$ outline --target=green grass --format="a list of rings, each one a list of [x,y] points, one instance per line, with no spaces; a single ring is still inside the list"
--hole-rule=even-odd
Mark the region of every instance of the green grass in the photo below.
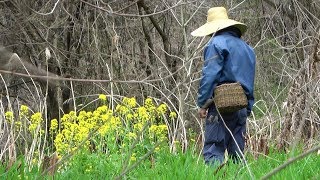
[[[248,168],[241,164],[236,164],[230,163],[226,165],[216,173],[214,167],[205,165],[201,155],[198,160],[198,155],[189,150],[185,153],[172,154],[167,152],[161,152],[151,158],[146,159],[134,169],[126,174],[122,179],[188,179],[192,180],[203,179],[251,179],[248,169],[249,168],[253,175],[253,179],[259,179],[268,172],[287,161],[290,155],[283,153],[273,152],[266,157],[262,156],[255,160],[251,155],[246,155],[248,163]],[[70,159],[55,175],[54,179],[113,179],[122,172],[122,166],[124,162],[125,155],[117,154],[112,155],[98,154],[90,154],[86,152],[81,152]],[[271,179],[316,179],[320,178],[320,172],[319,168],[320,162],[320,156],[316,154],[312,154],[290,165],[272,177]],[[0,179],[29,179],[44,178],[39,176],[40,173],[36,167],[29,171],[23,170],[24,163],[19,169],[16,164],[7,172],[4,165],[0,169]],[[45,177],[48,179],[52,179],[52,177]],[[299,153],[298,151],[295,155]]]

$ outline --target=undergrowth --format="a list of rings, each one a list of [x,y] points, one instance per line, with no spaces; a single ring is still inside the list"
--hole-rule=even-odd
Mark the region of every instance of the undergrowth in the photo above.
[[[252,156],[247,154],[248,167],[243,164],[228,163],[217,171],[216,168],[206,165],[201,157],[191,149],[184,153],[180,152],[173,154],[166,151],[162,151],[156,155],[152,155],[145,159],[135,168],[124,176],[123,179],[258,179],[270,171],[288,160],[290,154],[280,153],[275,151],[267,156],[260,156],[256,159]],[[114,179],[122,172],[125,154],[122,156],[118,154],[112,155],[108,155],[100,153],[91,153],[87,151],[80,151],[62,166],[59,168],[54,177],[50,176],[40,177],[41,172],[36,167],[28,171],[23,171],[24,163],[17,165],[17,163],[7,171],[3,165],[0,169],[0,179],[34,179],[38,178],[55,179]],[[275,175],[270,179],[316,179],[320,177],[319,165],[320,163],[320,156],[316,154],[311,154],[305,158],[297,161]],[[249,168],[253,174],[252,178],[248,172]],[[21,162],[25,158],[20,158]],[[302,153],[297,151],[295,154]]]
[[[67,113],[60,120],[51,119],[49,128],[44,114],[39,111],[33,111],[25,105],[21,105],[18,112],[13,110],[7,111],[2,114],[3,123],[12,129],[2,156],[5,160],[0,167],[0,179],[98,179],[234,179],[259,179],[267,173],[285,162],[290,158],[302,152],[302,148],[296,152],[284,153],[273,151],[267,156],[261,156],[257,158],[249,153],[246,154],[247,164],[238,164],[228,163],[219,169],[206,165],[198,151],[199,144],[194,141],[196,134],[188,132],[186,139],[179,139],[178,132],[180,123],[178,114],[170,110],[168,106],[151,98],[147,98],[139,105],[134,97],[130,98],[125,97],[114,107],[110,106],[107,95],[100,95],[94,101],[98,102],[98,108],[91,110],[81,109]],[[277,179],[318,179],[319,173],[320,155],[313,154],[292,164],[271,178]],[[59,161],[56,169],[50,171],[49,167]],[[184,148],[185,141],[189,144],[188,148]],[[51,154],[55,155],[53,159],[48,158]]]

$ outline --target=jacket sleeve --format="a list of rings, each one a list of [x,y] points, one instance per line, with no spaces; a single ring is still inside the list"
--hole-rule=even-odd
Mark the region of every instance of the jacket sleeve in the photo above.
[[[215,44],[210,44],[205,48],[204,53],[204,65],[202,71],[202,75],[198,91],[198,101],[197,103],[198,107],[203,107],[203,106],[207,100],[211,98],[213,95],[213,91],[216,86],[219,79],[221,75],[221,72],[223,67],[224,55],[222,50]]]
[[[256,60],[256,56],[254,51],[252,47],[249,46],[250,50],[249,57],[251,63],[250,64],[249,72],[247,73],[251,73],[248,75],[250,75],[247,81],[248,83],[247,95],[248,99],[247,115],[249,116],[250,115],[253,108],[255,98],[254,97],[254,88],[255,74]]]
[[[245,93],[247,97],[248,100],[247,113],[248,116],[251,114],[254,102],[254,100],[253,87],[249,89],[250,88],[244,87]]]

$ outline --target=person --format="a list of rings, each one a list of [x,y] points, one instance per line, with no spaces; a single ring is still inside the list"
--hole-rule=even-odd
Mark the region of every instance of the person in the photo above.
[[[243,158],[243,154],[245,143],[246,122],[247,116],[251,113],[254,101],[254,97],[253,93],[254,85],[255,68],[256,60],[253,48],[240,38],[247,29],[246,25],[240,22],[228,18],[227,10],[223,7],[213,7],[208,10],[207,21],[204,25],[193,31],[190,35],[197,36],[212,36],[204,49],[204,63],[202,71],[202,75],[198,91],[198,99],[197,104],[199,108],[198,111],[200,118],[206,118],[205,127],[203,154],[206,164],[223,164],[225,151],[227,150],[229,159],[233,159],[233,162],[237,162]],[[225,83],[231,83],[234,82],[239,82],[244,89],[248,102],[248,106],[235,112],[219,115],[214,103],[206,107],[206,102],[214,96],[214,89],[219,85]],[[229,133],[228,129],[233,133]]]

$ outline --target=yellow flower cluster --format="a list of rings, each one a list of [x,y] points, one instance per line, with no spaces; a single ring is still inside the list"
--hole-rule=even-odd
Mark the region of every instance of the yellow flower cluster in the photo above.
[[[153,100],[151,98],[147,98],[145,101],[144,105],[146,106],[144,107],[149,107],[147,108],[154,106]]]
[[[60,157],[76,149],[82,143],[86,140],[90,133],[93,135],[84,144],[84,149],[91,150],[95,147],[104,152],[115,153],[126,151],[134,141],[138,141],[137,143],[140,150],[135,150],[131,158],[131,162],[135,162],[144,151],[144,153],[154,145],[156,141],[166,141],[168,137],[168,127],[164,118],[174,119],[178,115],[174,112],[168,112],[168,106],[163,103],[159,105],[151,98],[146,98],[140,106],[135,97],[124,97],[120,103],[116,105],[116,109],[112,109],[106,104],[107,99],[106,95],[100,94],[98,98],[102,105],[91,111],[83,110],[79,112],[72,111],[66,114],[60,119],[52,119],[50,122],[49,132],[55,146],[55,150]],[[21,105],[16,119],[15,114],[12,110],[5,113],[5,118],[8,123],[16,125],[14,127],[20,129],[25,124],[31,135],[35,137],[45,131],[43,115],[39,112],[31,113],[28,106]]]
[[[5,114],[6,121],[10,124],[11,123],[14,121],[14,116],[12,111],[7,111]]]
[[[157,108],[157,112],[160,114],[165,114],[167,112],[167,108],[166,104],[162,104]]]
[[[86,138],[92,130],[98,129],[98,134],[96,135],[104,136],[109,133],[112,133],[121,128],[121,122],[119,117],[113,116],[113,112],[106,105],[102,105],[92,112],[81,111],[77,116],[73,110],[69,113],[64,115],[61,119],[61,123],[62,131],[58,133],[54,142],[56,149],[59,154],[64,154],[73,150]],[[85,142],[85,147],[88,148],[90,142]]]
[[[50,133],[52,134],[56,132],[58,128],[58,123],[57,119],[53,119],[51,120],[50,129]]]
[[[170,112],[169,116],[171,120],[172,119],[175,119],[177,116],[176,112]]]
[[[130,162],[135,162],[137,160],[136,155],[136,153],[133,153],[130,158]]]
[[[130,140],[136,139],[137,138],[137,134],[132,132],[129,132],[127,136],[128,136]]]
[[[25,105],[21,105],[20,108],[19,115],[18,113],[18,118],[15,118],[14,115],[13,111],[9,111],[5,112],[5,118],[7,122],[7,123],[12,124],[12,122],[14,126],[12,126],[16,132],[20,131],[22,127],[22,122],[27,122],[30,132],[34,133],[34,131],[39,124],[41,123],[42,119],[41,117],[39,121],[38,123],[37,117],[39,114],[35,113],[37,114],[29,121],[29,108]],[[41,114],[39,115],[41,116]]]
[[[24,105],[21,105],[20,110],[20,116],[23,117],[28,117],[29,113],[29,109],[28,106]]]
[[[123,99],[123,103],[129,107],[129,108],[133,108],[136,107],[137,103],[135,98],[134,97],[130,98],[124,97]]]
[[[37,135],[35,134],[38,127],[39,126],[40,126],[43,121],[42,114],[39,112],[37,112],[33,114],[30,119],[29,131],[34,135]]]
[[[139,159],[140,155],[146,152],[154,145],[156,141],[167,139],[168,129],[162,118],[167,115],[168,109],[167,104],[160,104],[158,107],[151,98],[147,98],[141,106],[134,97],[129,98],[125,97],[122,100],[114,109],[109,108],[106,102],[108,98],[104,95],[99,95],[99,99],[104,103],[92,111],[82,111],[78,112],[72,111],[66,114],[60,119],[52,119],[50,122],[49,132],[55,146],[55,150],[60,157],[76,149],[88,136],[93,130],[97,130],[88,141],[85,142],[83,148],[89,150],[93,147],[91,143],[94,143],[94,148],[100,148],[101,151],[111,153],[120,153],[127,150],[135,140],[139,141],[137,146],[141,149],[135,151],[130,158],[130,162],[134,162]],[[13,124],[19,129],[24,125],[33,138],[37,137],[44,138],[44,136],[37,136],[46,130],[44,124],[44,116],[39,112],[32,113],[26,105],[21,105],[17,117],[12,110],[5,113],[5,118],[8,123]],[[141,132],[144,128],[145,132]]]
[[[160,125],[151,125],[150,129],[149,127],[149,132],[150,138],[157,138],[162,141],[163,139],[164,141],[167,137],[167,133],[168,129],[167,125],[162,124]]]
[[[157,141],[163,141],[167,140],[168,136],[168,126],[163,122],[163,117],[166,117],[168,109],[167,105],[163,103],[158,106],[155,105],[154,101],[150,98],[145,99],[143,106],[138,106],[134,108],[128,104],[129,100],[135,103],[131,104],[138,104],[134,98],[124,98],[123,105],[118,104],[117,109],[117,115],[123,118],[126,123],[129,130],[126,135],[130,142],[131,141],[136,138],[140,138],[140,143],[146,144],[150,143],[150,145],[154,144]],[[137,134],[143,130],[144,127],[147,130],[139,136],[141,137],[137,137]],[[125,144],[121,146],[126,147]]]
[[[137,124],[136,122],[133,126],[134,131],[138,132],[141,131],[142,131],[144,125],[142,124],[144,123],[139,122]]]
[[[99,97],[100,100],[104,101],[108,100],[107,99],[106,95],[102,94],[100,94]]]

